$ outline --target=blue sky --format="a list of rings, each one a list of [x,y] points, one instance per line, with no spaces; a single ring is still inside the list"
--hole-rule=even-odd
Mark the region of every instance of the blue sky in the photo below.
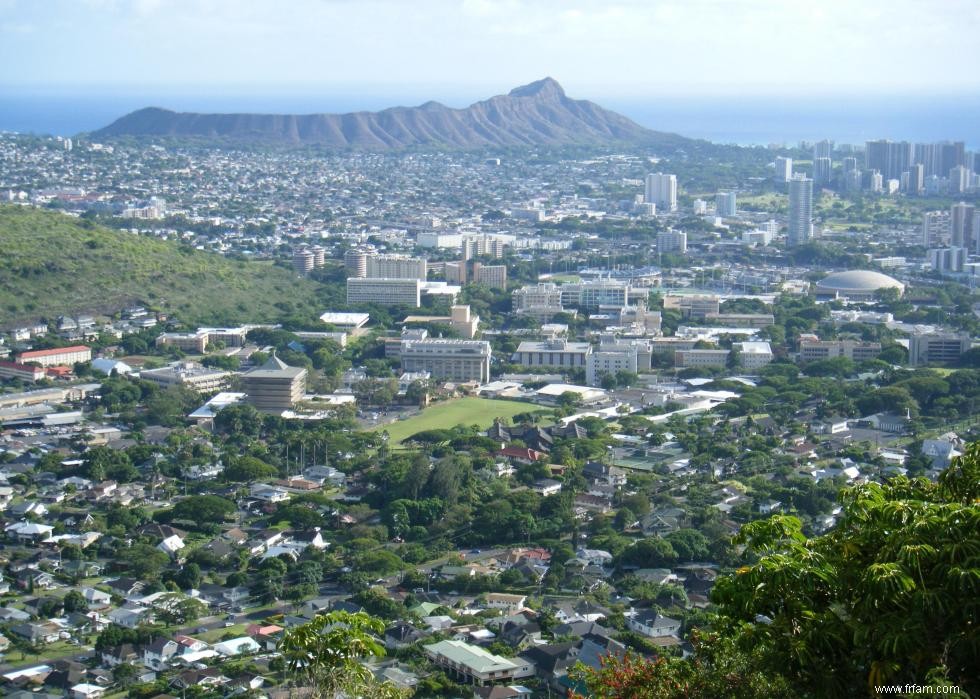
[[[980,0],[969,0],[459,0],[0,0],[0,88],[7,90],[89,89],[148,90],[156,89],[293,91],[315,87],[353,93],[433,96],[464,103],[550,74],[574,97],[619,98],[660,93],[675,95],[831,94],[980,93]]]

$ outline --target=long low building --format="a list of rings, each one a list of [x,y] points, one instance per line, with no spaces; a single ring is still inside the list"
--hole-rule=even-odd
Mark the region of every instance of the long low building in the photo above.
[[[15,379],[28,382],[35,382],[45,377],[46,373],[43,368],[33,364],[23,364],[0,360],[0,379]]]
[[[805,362],[836,358],[847,358],[859,362],[874,359],[881,353],[881,344],[877,342],[865,342],[854,340],[828,340],[808,339],[800,338],[799,360]]]
[[[675,352],[675,367],[681,368],[694,367],[712,367],[721,368],[726,366],[729,354],[729,350],[721,349],[692,349],[688,350],[679,350]]]
[[[520,343],[516,351],[512,356],[512,361],[528,367],[541,366],[574,368],[586,366],[587,357],[592,351],[592,346],[587,342],[571,342],[561,339],[556,339],[540,342],[527,341]]]
[[[528,661],[521,658],[506,658],[491,653],[483,648],[460,641],[445,640],[434,644],[424,646],[425,655],[434,663],[466,683],[481,686],[528,677],[534,675],[534,666]]]
[[[44,367],[70,365],[77,363],[90,361],[92,357],[92,351],[90,347],[79,345],[68,347],[20,352],[17,359],[19,363],[34,363]]]
[[[157,369],[144,370],[139,373],[139,378],[148,381],[164,388],[177,385],[181,385],[203,393],[208,393],[220,390],[227,386],[231,372],[214,369],[188,362]]]
[[[423,283],[418,279],[372,278],[347,278],[347,303],[353,305],[359,304],[374,303],[381,305],[405,305],[415,307],[421,306],[421,292]]]

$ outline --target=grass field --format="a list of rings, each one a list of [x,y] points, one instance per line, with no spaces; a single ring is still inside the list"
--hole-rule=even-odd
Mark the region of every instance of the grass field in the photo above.
[[[488,428],[496,418],[511,418],[515,415],[528,412],[544,412],[546,409],[526,403],[513,401],[495,400],[472,397],[465,397],[455,400],[436,404],[410,418],[385,425],[380,425],[374,430],[387,430],[392,444],[400,443],[415,433],[433,429],[451,428],[459,424],[466,425],[477,425],[482,428]]]

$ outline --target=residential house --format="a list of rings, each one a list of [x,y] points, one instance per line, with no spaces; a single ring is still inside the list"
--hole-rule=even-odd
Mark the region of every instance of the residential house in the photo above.
[[[166,669],[169,665],[171,658],[178,654],[181,646],[175,641],[165,637],[160,637],[149,644],[143,647],[143,653],[142,660],[144,665],[151,669],[159,671]]]
[[[671,618],[662,616],[656,610],[648,609],[626,616],[627,627],[631,630],[651,638],[667,636],[676,636],[681,629],[681,622]]]

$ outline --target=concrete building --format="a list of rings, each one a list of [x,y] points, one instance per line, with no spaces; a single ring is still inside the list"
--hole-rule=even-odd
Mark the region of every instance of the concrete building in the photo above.
[[[813,164],[814,182],[816,186],[821,187],[830,184],[832,177],[832,160],[828,157],[821,157],[814,160]]]
[[[684,318],[703,319],[709,314],[717,315],[720,310],[720,300],[717,296],[701,295],[668,295],[663,298],[663,310],[679,310]]]
[[[19,380],[33,383],[42,379],[47,375],[44,368],[32,364],[30,365],[0,360],[0,379],[4,379]]]
[[[850,270],[842,272],[831,273],[816,283],[816,295],[818,299],[841,298],[854,302],[873,301],[878,290],[895,288],[900,295],[904,293],[905,285],[890,276],[867,270]]]
[[[902,173],[908,171],[910,165],[913,161],[913,145],[908,142],[893,142],[886,140],[879,140],[875,141],[867,141],[865,151],[865,170],[879,171],[885,179],[899,179]]]
[[[950,212],[944,211],[931,211],[923,213],[922,236],[922,246],[929,248],[949,244],[950,240],[951,220]]]
[[[351,331],[359,329],[365,326],[370,321],[370,316],[368,313],[350,312],[328,312],[321,314],[320,319],[323,323],[330,325],[341,331]]]
[[[368,252],[362,250],[354,249],[346,252],[344,258],[345,267],[348,277],[363,278],[367,276],[367,264]]]
[[[564,284],[559,287],[561,292],[561,306],[566,307],[575,307],[585,310],[592,310],[597,309],[601,306],[612,306],[621,307],[628,304],[630,285],[624,281],[605,279]]]
[[[657,234],[657,249],[658,253],[669,253],[686,254],[687,250],[687,234],[683,231],[677,231],[673,229],[669,229],[666,231],[659,231]]]
[[[512,294],[512,305],[514,312],[518,314],[549,318],[555,314],[563,311],[562,300],[562,292],[560,287],[553,283],[541,283],[534,285],[527,285],[515,290]]]
[[[490,287],[488,288],[506,290],[507,286],[507,269],[506,265],[482,265],[479,263],[474,263],[473,268],[475,282]]]
[[[761,341],[745,341],[743,342],[736,342],[732,344],[733,349],[739,353],[739,358],[741,367],[747,370],[753,370],[758,369],[770,363],[773,359],[773,354],[769,342]]]
[[[227,386],[232,373],[203,366],[190,362],[182,362],[174,365],[157,369],[143,370],[139,372],[139,378],[165,388],[178,385],[184,386],[202,393],[209,393],[221,390]]]
[[[924,189],[925,179],[925,173],[923,164],[912,164],[907,174],[903,173],[902,188],[907,194],[918,195]]]
[[[876,342],[865,342],[854,340],[820,340],[814,336],[806,338],[801,337],[800,344],[799,359],[806,362],[843,357],[858,362],[874,359],[881,353],[881,344]]]
[[[521,342],[510,361],[529,367],[539,366],[560,367],[585,367],[588,355],[592,353],[592,346],[586,342],[572,342],[562,339],[554,339],[539,342],[529,341]]]
[[[377,279],[416,279],[424,281],[427,277],[427,260],[420,258],[416,258],[400,255],[369,254],[366,258],[366,278]]]
[[[773,314],[739,313],[705,313],[703,321],[717,327],[737,327],[762,328],[774,325],[775,319]]]
[[[427,372],[434,378],[462,382],[474,381],[483,384],[490,382],[491,345],[486,341],[425,338],[418,340],[402,340],[400,350],[401,367],[404,372]]]
[[[646,176],[644,198],[646,202],[655,204],[658,210],[664,212],[672,212],[677,210],[677,179],[675,174],[651,173]]]
[[[293,265],[295,270],[301,274],[307,274],[313,270],[315,266],[315,255],[312,250],[305,248],[297,249],[293,254]]]
[[[813,208],[813,180],[799,174],[789,181],[789,211],[787,223],[788,228],[787,239],[787,245],[791,247],[801,245],[809,241],[813,234],[813,224],[812,220]]]
[[[909,364],[914,365],[954,362],[971,347],[970,335],[966,333],[936,332],[938,333],[913,333],[909,339]]]
[[[612,347],[600,347],[599,351],[590,352],[586,358],[586,383],[591,386],[600,386],[605,375],[614,375],[619,371],[625,371],[633,373],[639,373],[638,356],[638,345],[624,345]]]
[[[793,176],[793,158],[785,157],[780,156],[775,158],[775,170],[774,179],[778,182],[789,182]]]
[[[419,279],[387,278],[347,278],[347,303],[352,305],[370,303],[376,303],[380,305],[406,305],[416,307],[420,306],[422,283]]]
[[[715,199],[715,208],[717,216],[726,217],[732,217],[736,215],[736,192],[717,192]]]
[[[17,355],[17,361],[22,364],[29,363],[37,364],[43,367],[71,365],[77,363],[90,361],[92,357],[92,349],[82,345],[76,345],[62,348],[24,351]]]
[[[158,336],[155,341],[156,347],[174,347],[184,352],[203,354],[206,350],[208,343],[208,335],[203,333],[196,332],[192,333],[164,333]]]
[[[675,367],[679,368],[698,367],[709,367],[722,368],[727,365],[729,350],[721,349],[691,349],[687,350],[677,350],[674,355],[675,361]]]
[[[963,202],[959,202],[951,207],[950,212],[950,233],[951,243],[952,247],[967,248],[971,246],[973,233],[973,221],[976,214],[976,209],[974,205]]]
[[[246,401],[259,410],[265,412],[278,413],[290,409],[303,398],[306,388],[307,369],[300,367],[290,367],[273,355],[263,365],[245,373],[242,377],[243,387],[246,394]]]
[[[945,273],[956,273],[963,272],[968,255],[968,250],[964,247],[949,247],[947,248],[938,248],[928,250],[927,259],[934,271]]]

